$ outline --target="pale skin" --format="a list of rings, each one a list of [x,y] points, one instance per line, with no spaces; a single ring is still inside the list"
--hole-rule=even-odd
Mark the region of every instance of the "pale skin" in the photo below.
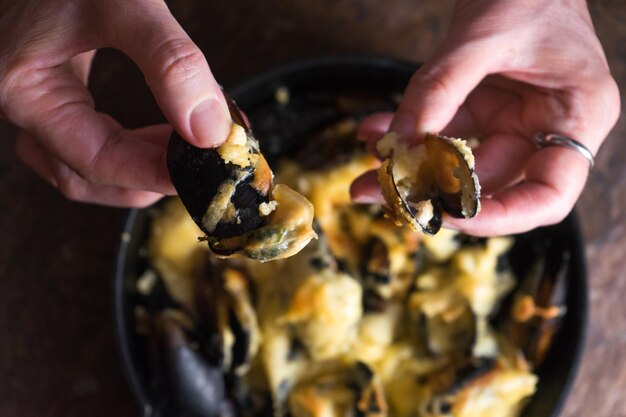
[[[589,171],[589,164],[580,154],[569,149],[553,147],[537,150],[530,140],[536,132],[559,133],[577,139],[595,154],[620,115],[619,89],[611,75],[601,46],[595,34],[586,4],[581,0],[459,0],[457,4],[449,34],[435,53],[413,77],[396,114],[376,114],[363,121],[358,134],[373,149],[376,141],[388,130],[400,132],[406,140],[418,142],[423,132],[437,132],[460,137],[479,136],[482,143],[475,153],[477,174],[482,185],[482,212],[470,220],[444,218],[444,225],[473,235],[488,236],[521,232],[562,220],[571,210],[584,187]],[[382,201],[374,173],[368,173],[353,184],[351,192],[356,201],[367,202]]]
[[[214,147],[226,139],[231,121],[221,92],[201,51],[189,38],[161,0],[24,0],[0,2],[0,27],[4,35],[0,40],[0,116],[21,129],[16,142],[16,153],[26,164],[70,199],[108,205],[142,207],[175,192],[166,169],[165,152],[172,125],[188,141],[200,147]],[[510,234],[557,222],[568,213],[583,189],[588,173],[588,162],[575,152],[564,148],[535,149],[530,140],[535,132],[553,132],[572,136],[595,154],[619,116],[619,93],[593,28],[584,0],[458,0],[449,35],[435,53],[413,77],[396,114],[374,114],[359,126],[359,136],[371,147],[388,130],[398,131],[406,140],[418,142],[423,132],[438,132],[458,136],[479,135],[483,145],[476,151],[477,171],[483,187],[483,211],[471,220],[446,219],[444,225],[477,235]],[[93,100],[85,85],[96,49],[109,46],[121,50],[137,63],[169,123],[128,131],[110,116],[95,112]],[[351,190],[354,201],[380,202],[380,193],[371,172],[355,182]]]
[[[21,129],[16,144],[16,154],[30,167],[69,198],[75,200],[117,206],[146,206],[175,191],[170,181],[165,162],[165,151],[172,126],[190,142],[203,147],[213,146],[225,140],[230,128],[230,118],[224,98],[202,53],[179,25],[161,0],[22,0],[0,2],[0,25],[3,35],[0,40],[0,115]],[[134,60],[143,73],[158,103],[171,125],[157,125],[128,131],[111,117],[95,111],[93,99],[85,86],[91,63],[96,50],[103,47],[117,48]]]

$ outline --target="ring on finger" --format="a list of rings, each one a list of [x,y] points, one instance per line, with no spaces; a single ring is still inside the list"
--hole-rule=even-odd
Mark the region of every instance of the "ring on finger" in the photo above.
[[[544,134],[546,133],[537,132],[533,138],[533,143],[540,149],[547,147],[558,146],[567,148],[576,151],[588,161],[590,170],[592,169],[595,163],[595,159],[591,151],[585,146],[579,142],[567,136],[554,133]]]

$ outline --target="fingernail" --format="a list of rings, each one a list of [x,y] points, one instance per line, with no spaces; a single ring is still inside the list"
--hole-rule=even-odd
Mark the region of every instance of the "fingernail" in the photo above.
[[[195,145],[202,147],[209,147],[216,146],[224,142],[230,132],[231,124],[230,117],[224,111],[217,100],[213,99],[209,99],[200,103],[192,112],[190,119],[190,125],[192,134],[196,142]]]
[[[353,203],[366,204],[378,204],[382,201],[379,200],[381,199],[374,196],[368,195],[357,195],[352,198]]]
[[[409,141],[415,138],[417,134],[416,124],[416,120],[414,116],[404,113],[396,113],[392,122],[389,129],[391,131],[398,133],[401,138]]]

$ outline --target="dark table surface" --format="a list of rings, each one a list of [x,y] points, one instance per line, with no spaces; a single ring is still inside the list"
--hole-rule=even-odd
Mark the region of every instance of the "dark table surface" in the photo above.
[[[13,149],[15,130],[0,122],[0,416],[43,416],[58,417],[136,416],[140,415],[124,379],[116,351],[111,308],[111,276],[115,249],[119,238],[125,210],[69,202],[15,159]],[[362,0],[221,1],[183,0],[169,2],[173,13],[206,54],[217,80],[228,85],[265,69],[304,58],[334,55],[385,55],[418,61],[425,61],[445,34],[453,2],[396,0],[381,2]],[[591,319],[582,366],[563,416],[617,417],[626,415],[626,302],[626,203],[626,126],[623,116],[599,152],[597,163],[578,204],[583,221],[590,276]],[[112,50],[102,50],[96,57],[90,83],[98,108],[113,115],[129,128],[163,121],[139,70],[126,58]],[[607,54],[614,76],[626,91],[626,5],[623,0],[589,1],[596,28]]]

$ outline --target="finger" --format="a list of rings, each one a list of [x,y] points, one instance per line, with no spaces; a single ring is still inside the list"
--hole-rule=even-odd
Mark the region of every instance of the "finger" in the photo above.
[[[172,16],[164,2],[157,2],[152,8],[142,8],[129,4],[126,8],[124,17],[108,24],[115,24],[115,28],[106,27],[104,31],[108,41],[119,48],[136,62],[142,71],[160,107],[169,121],[182,136],[196,146],[205,147],[215,146],[223,142],[230,132],[231,118],[220,87],[214,78],[203,54]],[[117,33],[123,33],[123,36],[111,37]]]
[[[445,136],[465,138],[480,136],[483,132],[479,129],[474,116],[469,106],[465,103],[458,110],[450,122],[442,129],[440,133]]]
[[[584,185],[588,172],[588,162],[576,152],[569,149],[553,147],[543,149],[532,156],[528,163],[525,181],[518,185],[495,194],[492,198],[482,199],[482,211],[475,217],[468,220],[445,218],[444,225],[472,235],[481,236],[491,236],[511,234],[523,232],[542,226],[559,222],[571,211]]]
[[[360,122],[357,131],[357,138],[362,141],[377,140],[388,131],[391,122],[393,118],[393,113],[387,112],[377,112],[369,115]]]
[[[498,67],[498,51],[490,51],[489,55],[485,55],[485,48],[490,47],[486,41],[464,42],[459,42],[454,38],[448,38],[429,61],[416,72],[411,78],[390,128],[404,137],[413,138],[427,132],[440,132],[449,124],[461,105],[470,93],[479,83],[483,78]]]
[[[393,118],[393,113],[379,112],[368,116],[360,123],[357,129],[357,137],[358,139],[366,142],[367,149],[374,155],[379,156],[376,146],[377,141],[389,130],[390,124]]]
[[[365,173],[353,181],[350,187],[350,191],[351,199],[356,203],[379,204],[385,203],[377,179],[377,173],[374,169]]]
[[[63,66],[65,68],[71,73],[75,75],[84,85],[87,85],[92,62],[96,52],[95,49],[87,52],[79,54],[64,63]]]
[[[58,183],[55,177],[51,161],[46,152],[34,139],[21,130],[16,137],[15,148],[16,155],[30,168],[34,171],[41,177],[54,187],[58,188]]]
[[[166,126],[128,131],[108,116],[95,112],[91,96],[80,81],[59,67],[27,71],[10,87],[11,107],[6,107],[10,113],[9,118],[39,141],[44,148],[88,182],[101,185],[111,185],[166,194],[173,192],[165,160],[169,130]]]
[[[481,187],[482,194],[488,196],[504,188],[509,187],[519,182],[523,177],[527,162],[537,149],[534,146],[528,139],[512,134],[495,134],[487,137],[478,148],[473,151],[476,162],[476,171]]]
[[[152,204],[164,196],[162,194],[126,189],[114,186],[104,186],[91,184],[86,181],[68,167],[48,154],[46,150],[38,144],[36,140],[21,131],[16,141],[16,154],[25,164],[54,187],[60,190],[63,195],[71,200],[122,207],[144,207]]]

